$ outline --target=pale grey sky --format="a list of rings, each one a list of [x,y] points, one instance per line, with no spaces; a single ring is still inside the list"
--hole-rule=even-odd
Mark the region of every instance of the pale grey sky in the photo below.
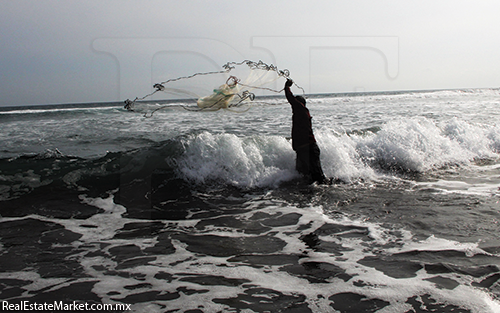
[[[500,87],[500,17],[500,0],[450,0],[310,1],[176,1],[59,0],[0,0],[0,106],[35,104],[120,101],[149,93],[153,83],[174,77],[188,75],[194,72],[217,70],[228,61],[261,60],[290,70],[292,78],[310,93],[397,90]]]

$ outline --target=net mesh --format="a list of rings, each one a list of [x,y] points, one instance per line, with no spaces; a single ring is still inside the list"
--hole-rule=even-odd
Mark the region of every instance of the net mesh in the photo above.
[[[278,90],[272,86],[281,78],[291,79],[289,70],[281,70],[272,64],[267,64],[261,61],[257,62],[247,60],[240,62],[229,62],[223,65],[221,71],[201,72],[190,75],[170,79],[153,85],[154,91],[142,97],[138,97],[133,100],[127,99],[124,108],[130,111],[146,111],[145,116],[150,117],[157,111],[176,105],[190,111],[213,111],[224,109],[236,112],[245,112],[250,108],[249,104],[256,99],[255,92],[266,93],[281,93],[283,89]],[[176,99],[180,101],[164,104],[157,104],[147,106],[147,102],[160,95],[164,98]],[[213,88],[213,86],[222,83],[219,87]],[[305,93],[303,88],[295,84],[300,89]]]

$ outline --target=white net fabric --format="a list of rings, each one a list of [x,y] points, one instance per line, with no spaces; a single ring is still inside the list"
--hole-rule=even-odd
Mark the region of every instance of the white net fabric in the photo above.
[[[196,73],[191,75],[171,79],[155,84],[153,92],[145,96],[132,100],[126,99],[124,108],[131,111],[145,112],[145,116],[150,117],[157,111],[175,105],[191,111],[213,111],[224,109],[236,112],[244,112],[250,108],[250,104],[255,98],[255,92],[266,93],[280,93],[283,89],[277,90],[275,86],[280,78],[290,79],[290,74],[288,70],[279,70],[276,66],[267,64],[261,61],[257,62],[246,60],[242,62],[229,62],[222,66],[223,70],[217,71]],[[165,99],[183,100],[175,102],[149,104],[160,95]],[[304,91],[300,86],[296,86]]]

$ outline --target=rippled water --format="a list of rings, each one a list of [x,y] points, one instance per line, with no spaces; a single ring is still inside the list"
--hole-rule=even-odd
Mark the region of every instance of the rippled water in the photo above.
[[[500,170],[499,89],[351,95],[318,95],[307,98],[325,174],[335,180],[332,185],[306,185],[295,170],[295,154],[290,145],[291,110],[283,97],[257,98],[248,112],[190,112],[174,103],[147,118],[143,115],[159,106],[155,104],[143,104],[134,112],[127,112],[117,105],[63,106],[5,109],[0,112],[0,202],[0,299],[13,303],[24,301],[110,303],[127,303],[137,312],[279,312],[499,312],[500,244],[498,237]]]

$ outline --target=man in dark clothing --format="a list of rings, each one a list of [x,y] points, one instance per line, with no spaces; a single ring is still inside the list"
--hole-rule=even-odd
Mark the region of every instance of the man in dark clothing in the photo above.
[[[314,182],[322,183],[326,183],[327,181],[322,169],[320,159],[320,150],[316,142],[312,129],[311,117],[309,111],[306,107],[306,100],[301,96],[294,96],[290,89],[293,84],[292,80],[288,79],[284,88],[286,97],[292,108],[292,147],[297,156],[296,161],[296,168],[298,172],[309,178]]]

